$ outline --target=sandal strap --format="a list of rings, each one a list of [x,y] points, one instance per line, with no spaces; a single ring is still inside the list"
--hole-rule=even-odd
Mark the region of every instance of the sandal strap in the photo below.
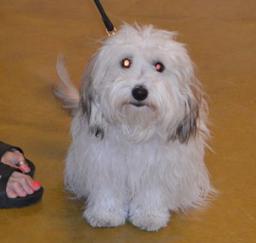
[[[1,164],[1,159],[4,154],[8,151],[13,151],[17,150],[23,154],[24,156],[24,153],[22,149],[18,147],[10,145],[0,141],[0,162]],[[35,166],[31,161],[26,158],[25,158],[27,163],[29,166],[31,170],[30,172],[24,174],[30,175],[29,176],[33,177],[35,172]],[[18,171],[22,173],[22,171],[18,170],[16,171]]]
[[[0,163],[0,201],[1,199],[6,193],[6,188],[9,178],[12,174],[13,172],[18,171],[20,171],[16,169],[3,163]]]
[[[21,148],[14,146],[10,145],[0,141],[0,161],[2,157],[7,151],[19,150],[17,151],[19,151],[23,154],[24,154]]]

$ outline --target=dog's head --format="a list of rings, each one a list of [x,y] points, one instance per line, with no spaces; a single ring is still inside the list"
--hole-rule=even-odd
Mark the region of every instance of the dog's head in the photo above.
[[[169,140],[178,140],[183,143],[188,141],[191,136],[196,134],[198,129],[198,122],[202,105],[201,91],[199,83],[195,77],[192,63],[183,44],[181,44],[175,41],[175,33],[155,29],[151,26],[142,27],[136,26],[124,25],[116,34],[106,40],[87,68],[81,91],[81,106],[88,119],[90,130],[94,135],[103,137],[105,129],[109,126],[118,126],[126,134],[139,140],[147,138],[156,133],[167,138]]]

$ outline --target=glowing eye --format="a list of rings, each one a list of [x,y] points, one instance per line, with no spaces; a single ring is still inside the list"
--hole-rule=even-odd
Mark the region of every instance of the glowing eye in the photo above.
[[[124,58],[121,62],[122,69],[123,68],[130,68],[130,67],[132,63],[131,59],[127,58]]]
[[[165,70],[165,66],[160,62],[156,62],[154,65],[157,72],[163,72]]]

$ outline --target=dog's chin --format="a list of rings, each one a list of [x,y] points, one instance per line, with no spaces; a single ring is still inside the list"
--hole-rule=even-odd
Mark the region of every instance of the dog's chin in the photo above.
[[[155,126],[157,122],[158,118],[158,109],[154,105],[144,101],[145,102],[129,101],[131,100],[120,103],[119,110],[116,114],[118,114],[117,119],[117,124],[120,125],[122,133],[130,140],[136,142],[144,141],[151,137],[155,130]]]
[[[134,126],[136,126],[140,124],[140,126],[148,126],[152,123],[154,123],[158,116],[157,115],[157,109],[154,105],[147,102],[128,101],[121,104],[120,111],[122,122],[123,123],[130,124],[130,126],[136,125]]]

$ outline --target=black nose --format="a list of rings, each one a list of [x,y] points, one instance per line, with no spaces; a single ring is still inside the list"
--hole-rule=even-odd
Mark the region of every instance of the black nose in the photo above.
[[[143,86],[135,86],[137,87],[133,88],[132,92],[132,96],[138,101],[142,101],[146,99],[148,95],[148,93],[147,89]]]

